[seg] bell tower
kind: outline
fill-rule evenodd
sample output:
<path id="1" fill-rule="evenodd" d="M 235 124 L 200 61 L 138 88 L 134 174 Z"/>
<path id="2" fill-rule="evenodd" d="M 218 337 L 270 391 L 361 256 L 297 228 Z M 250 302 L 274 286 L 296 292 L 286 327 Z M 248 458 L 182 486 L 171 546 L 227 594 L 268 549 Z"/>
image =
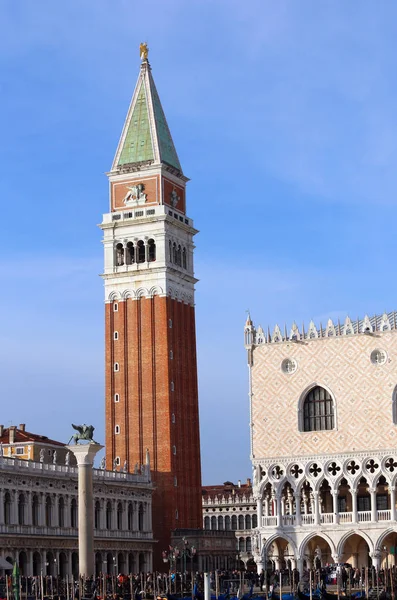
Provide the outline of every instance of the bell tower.
<path id="1" fill-rule="evenodd" d="M 146 44 L 141 44 L 141 65 L 139 75 L 109 177 L 110 207 L 102 222 L 104 253 L 106 380 L 106 454 L 107 468 L 126 469 L 131 472 L 140 468 L 149 455 L 155 490 L 153 500 L 153 521 L 154 537 L 159 540 L 157 555 L 167 548 L 172 528 L 201 528 L 201 478 L 194 297 L 195 278 L 193 264 L 194 247 L 193 238 L 197 232 L 186 212 L 186 184 L 188 180 L 184 175 L 152 76 Z"/>

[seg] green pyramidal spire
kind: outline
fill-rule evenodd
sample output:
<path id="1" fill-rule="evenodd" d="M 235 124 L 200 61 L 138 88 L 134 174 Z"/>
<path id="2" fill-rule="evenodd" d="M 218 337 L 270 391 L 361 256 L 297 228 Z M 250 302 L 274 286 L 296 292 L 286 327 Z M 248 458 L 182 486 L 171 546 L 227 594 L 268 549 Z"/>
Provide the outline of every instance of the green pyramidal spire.
<path id="1" fill-rule="evenodd" d="M 158 164 L 164 163 L 182 172 L 182 170 L 153 78 L 147 58 L 142 61 L 139 77 L 125 123 L 112 168 L 114 170 L 129 164 L 149 163 Z"/>

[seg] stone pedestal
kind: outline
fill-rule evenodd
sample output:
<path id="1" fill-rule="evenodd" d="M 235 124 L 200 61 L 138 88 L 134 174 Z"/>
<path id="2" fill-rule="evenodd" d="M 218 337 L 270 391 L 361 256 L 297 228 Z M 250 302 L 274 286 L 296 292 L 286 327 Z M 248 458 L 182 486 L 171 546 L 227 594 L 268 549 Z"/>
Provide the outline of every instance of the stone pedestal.
<path id="1" fill-rule="evenodd" d="M 78 515 L 79 549 L 79 575 L 85 577 L 95 576 L 94 543 L 94 516 L 93 493 L 93 464 L 95 456 L 104 446 L 94 443 L 87 444 L 78 444 L 67 447 L 76 457 L 78 468 Z"/>

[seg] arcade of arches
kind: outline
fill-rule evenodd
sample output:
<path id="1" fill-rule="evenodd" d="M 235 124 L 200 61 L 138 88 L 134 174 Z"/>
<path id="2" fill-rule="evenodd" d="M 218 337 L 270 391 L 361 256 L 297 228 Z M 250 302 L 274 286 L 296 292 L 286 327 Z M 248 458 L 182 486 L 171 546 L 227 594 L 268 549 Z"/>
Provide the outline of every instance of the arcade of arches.
<path id="1" fill-rule="evenodd" d="M 344 535 L 333 536 L 321 533 L 307 535 L 299 542 L 283 536 L 273 536 L 267 540 L 262 538 L 263 548 L 260 568 L 266 568 L 270 571 L 288 569 L 297 569 L 301 571 L 305 569 L 315 569 L 335 563 L 349 563 L 353 568 L 374 567 L 378 569 L 391 567 L 396 564 L 395 559 L 397 544 L 397 531 L 383 531 L 375 540 L 366 534 L 351 531 Z"/>

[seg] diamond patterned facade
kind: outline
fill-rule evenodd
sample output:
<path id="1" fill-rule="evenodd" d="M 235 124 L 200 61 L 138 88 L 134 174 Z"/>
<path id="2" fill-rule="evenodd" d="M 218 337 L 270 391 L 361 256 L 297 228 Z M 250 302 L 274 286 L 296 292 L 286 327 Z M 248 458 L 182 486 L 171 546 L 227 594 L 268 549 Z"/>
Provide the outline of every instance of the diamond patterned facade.
<path id="1" fill-rule="evenodd" d="M 396 505 L 397 451 L 396 391 L 397 381 L 397 333 L 395 312 L 380 316 L 335 324 L 330 319 L 324 328 L 311 322 L 306 332 L 294 323 L 289 332 L 276 326 L 272 334 L 254 326 L 249 317 L 244 329 L 250 376 L 251 456 L 254 472 L 254 493 L 257 503 L 258 524 L 253 544 L 256 559 L 261 569 L 270 561 L 276 569 L 287 563 L 299 569 L 320 563 L 345 562 L 360 567 L 393 563 L 397 538 Z M 310 394 L 314 390 L 320 390 L 322 394 Z M 307 406 L 309 397 L 314 402 Z"/>

